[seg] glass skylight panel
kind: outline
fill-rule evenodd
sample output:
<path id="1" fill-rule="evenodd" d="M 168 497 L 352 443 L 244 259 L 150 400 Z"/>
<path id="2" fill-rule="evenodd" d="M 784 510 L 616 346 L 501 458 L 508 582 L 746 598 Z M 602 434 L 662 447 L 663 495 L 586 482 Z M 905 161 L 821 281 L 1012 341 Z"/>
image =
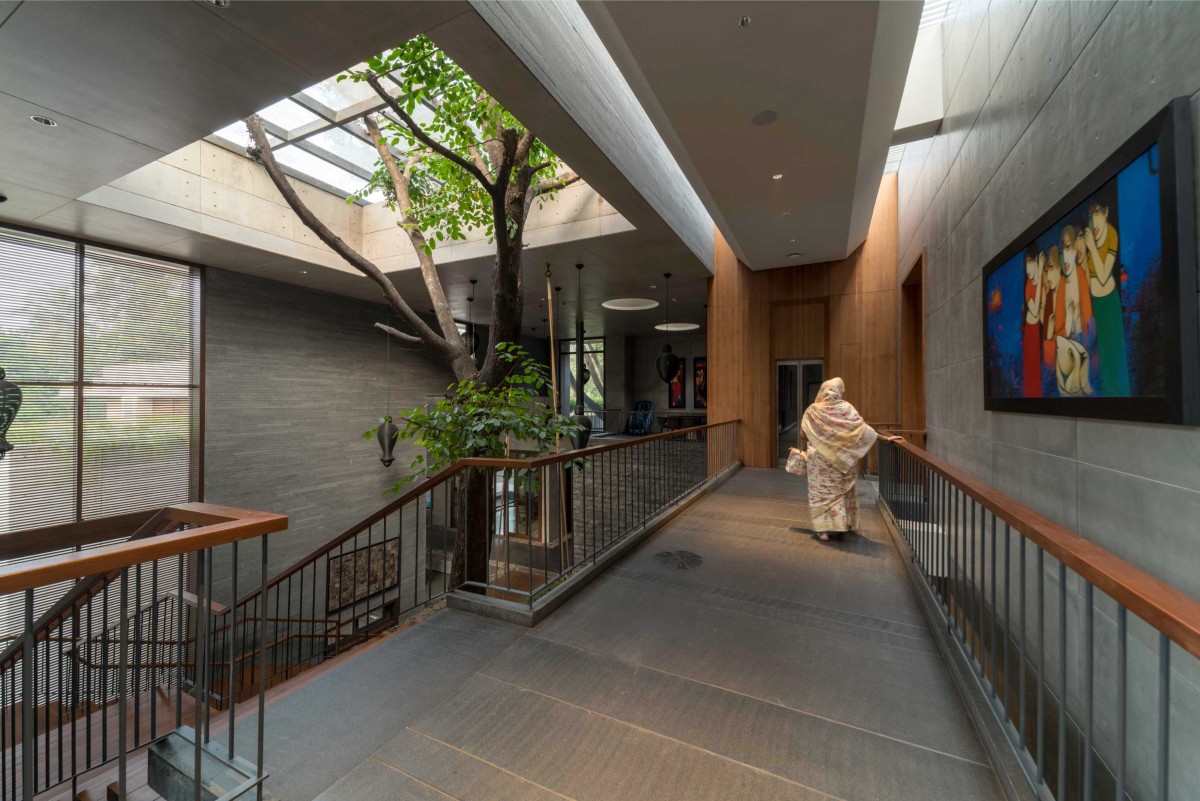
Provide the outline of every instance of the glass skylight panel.
<path id="1" fill-rule="evenodd" d="M 335 112 L 339 112 L 356 104 L 379 97 L 366 82 L 359 83 L 348 79 L 338 82 L 336 75 L 304 90 L 304 94 L 316 100 Z M 363 70 L 367 66 L 363 63 L 359 63 L 345 72 Z"/>
<path id="2" fill-rule="evenodd" d="M 213 135 L 223 139 L 233 144 L 243 148 L 249 147 L 251 142 L 249 132 L 244 122 L 239 120 L 213 133 Z M 267 134 L 268 142 L 273 146 L 280 144 L 281 140 L 269 134 Z"/>
<path id="3" fill-rule="evenodd" d="M 316 121 L 320 119 L 316 114 L 304 108 L 294 101 L 286 98 L 259 112 L 259 116 L 269 122 L 286 130 L 292 130 Z"/>
<path id="4" fill-rule="evenodd" d="M 885 174 L 898 171 L 902 160 L 905 149 L 905 145 L 901 144 L 890 147 L 886 159 L 884 172 Z"/>
<path id="5" fill-rule="evenodd" d="M 307 138 L 310 142 L 349 162 L 373 173 L 377 155 L 375 148 L 341 128 L 334 128 Z"/>
<path id="6" fill-rule="evenodd" d="M 301 150 L 291 145 L 273 151 L 278 162 L 339 190 L 347 195 L 355 193 L 365 185 L 366 181 L 316 156 Z"/>
<path id="7" fill-rule="evenodd" d="M 919 25 L 919 29 L 921 29 L 942 23 L 945 19 L 949 17 L 954 0 L 926 0 L 923 7 L 921 19 Z"/>

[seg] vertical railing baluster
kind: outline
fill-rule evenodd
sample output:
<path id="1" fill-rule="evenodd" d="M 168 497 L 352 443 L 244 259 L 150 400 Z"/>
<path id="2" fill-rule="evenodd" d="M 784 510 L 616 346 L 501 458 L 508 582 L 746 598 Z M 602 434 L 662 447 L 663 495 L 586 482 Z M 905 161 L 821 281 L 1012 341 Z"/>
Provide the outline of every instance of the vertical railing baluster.
<path id="1" fill-rule="evenodd" d="M 128 569 L 123 568 L 120 572 L 120 607 L 118 668 L 117 683 L 118 705 L 118 781 L 119 799 L 123 801 L 127 798 L 128 782 L 128 713 L 129 687 L 128 683 L 129 661 L 129 618 Z"/>
<path id="2" fill-rule="evenodd" d="M 1044 550 L 1038 545 L 1037 556 L 1037 590 L 1036 594 L 1037 606 L 1037 625 L 1038 649 L 1036 718 L 1037 722 L 1037 778 L 1038 784 L 1044 783 L 1045 732 L 1044 727 L 1045 649 L 1044 578 Z"/>
<path id="3" fill-rule="evenodd" d="M 1117 715 L 1116 782 L 1116 801 L 1125 801 L 1127 777 L 1126 769 L 1127 703 L 1127 610 L 1124 604 L 1118 603 L 1117 616 Z"/>
<path id="4" fill-rule="evenodd" d="M 1158 782 L 1157 801 L 1169 801 L 1169 758 L 1170 736 L 1170 640 L 1166 634 L 1159 632 L 1159 688 L 1157 754 Z"/>
<path id="5" fill-rule="evenodd" d="M 1058 753 L 1057 765 L 1058 769 L 1058 799 L 1066 799 L 1066 734 L 1067 716 L 1066 712 L 1067 698 L 1067 656 L 1066 652 L 1067 642 L 1067 615 L 1066 564 L 1060 560 L 1058 573 L 1059 593 L 1059 676 Z"/>
<path id="6" fill-rule="evenodd" d="M 1084 757 L 1083 778 L 1083 801 L 1091 801 L 1093 782 L 1093 757 L 1092 753 L 1094 708 L 1094 669 L 1093 584 L 1086 580 L 1084 603 L 1084 645 L 1085 653 L 1084 676 L 1084 721 L 1083 744 Z"/>
<path id="7" fill-rule="evenodd" d="M 1027 631 L 1026 598 L 1026 539 L 1023 535 L 1019 541 L 1019 563 L 1020 579 L 1019 606 L 1020 638 L 1018 642 L 1018 676 L 1020 746 L 1022 750 L 1026 748 L 1026 683 L 1025 652 Z"/>
<path id="8" fill-rule="evenodd" d="M 1009 645 L 1011 625 L 1010 606 L 1010 595 L 1011 529 L 1010 524 L 1006 522 L 1005 527 L 1004 588 L 1004 622 L 1002 630 L 1003 638 L 1003 705 L 1006 717 L 1011 718 L 1009 703 L 1009 697 L 1011 690 L 1011 669 Z"/>
<path id="9" fill-rule="evenodd" d="M 228 644 L 228 651 L 225 661 L 228 665 L 228 745 L 228 759 L 233 760 L 235 749 L 235 709 L 236 705 L 235 670 L 235 661 L 237 654 L 235 646 L 235 633 L 237 628 L 238 590 L 238 543 L 235 539 L 231 544 L 230 566 L 230 585 L 231 583 L 228 626 L 229 630 Z"/>
<path id="10" fill-rule="evenodd" d="M 34 618 L 34 589 L 27 589 L 25 593 L 25 628 L 23 638 L 22 665 L 22 698 L 21 702 L 22 720 L 22 796 L 27 801 L 32 801 L 36 784 L 36 766 L 34 702 L 35 697 L 34 680 L 35 659 Z"/>
<path id="11" fill-rule="evenodd" d="M 267 611 L 266 604 L 268 581 L 268 536 L 264 534 L 261 538 L 260 571 L 260 592 L 259 597 L 263 603 L 259 614 L 257 659 L 259 667 L 257 677 L 258 683 L 257 758 L 256 766 L 259 782 L 256 789 L 257 801 L 262 801 L 263 795 L 262 778 L 264 774 L 265 713 L 266 673 L 266 625 Z"/>
<path id="12" fill-rule="evenodd" d="M 193 797 L 196 801 L 201 801 L 202 795 L 201 777 L 202 773 L 203 705 L 207 703 L 204 666 L 206 655 L 208 634 L 207 630 L 208 616 L 205 612 L 207 607 L 206 588 L 206 552 L 201 550 L 196 552 L 196 595 L 194 667 L 194 705 L 193 714 L 194 748 Z"/>

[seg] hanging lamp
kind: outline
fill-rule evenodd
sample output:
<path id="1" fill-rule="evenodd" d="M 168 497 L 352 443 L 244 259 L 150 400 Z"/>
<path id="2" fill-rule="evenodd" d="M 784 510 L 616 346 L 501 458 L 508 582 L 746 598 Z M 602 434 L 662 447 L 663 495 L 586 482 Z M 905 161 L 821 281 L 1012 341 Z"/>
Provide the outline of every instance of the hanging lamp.
<path id="1" fill-rule="evenodd" d="M 15 448 L 5 438 L 6 433 L 13 422 L 22 404 L 22 391 L 16 384 L 6 379 L 6 371 L 0 366 L 0 459 L 3 459 L 5 454 Z"/>
<path id="2" fill-rule="evenodd" d="M 381 448 L 382 454 L 380 460 L 385 467 L 390 467 L 394 461 L 393 453 L 399 428 L 393 423 L 390 411 L 392 372 L 390 362 L 390 349 L 391 335 L 385 333 L 386 341 L 386 374 L 385 378 L 387 397 L 385 406 L 387 410 L 384 417 L 380 419 L 380 424 L 376 432 L 376 438 Z"/>
<path id="3" fill-rule="evenodd" d="M 469 321 L 467 330 L 464 335 L 464 345 L 468 348 L 472 358 L 476 358 L 476 356 L 480 342 L 473 319 L 473 305 L 475 290 L 475 286 L 478 282 L 477 279 L 470 279 L 471 289 L 471 293 L 468 299 L 469 305 Z"/>
<path id="4" fill-rule="evenodd" d="M 676 377 L 679 365 L 679 357 L 672 352 L 672 348 L 669 342 L 670 332 L 669 333 L 670 317 L 669 313 L 671 299 L 669 289 L 669 280 L 672 273 L 665 273 L 666 285 L 666 321 L 668 328 L 667 333 L 668 341 L 664 344 L 662 353 L 657 357 L 656 364 L 657 371 L 663 381 L 669 383 Z"/>

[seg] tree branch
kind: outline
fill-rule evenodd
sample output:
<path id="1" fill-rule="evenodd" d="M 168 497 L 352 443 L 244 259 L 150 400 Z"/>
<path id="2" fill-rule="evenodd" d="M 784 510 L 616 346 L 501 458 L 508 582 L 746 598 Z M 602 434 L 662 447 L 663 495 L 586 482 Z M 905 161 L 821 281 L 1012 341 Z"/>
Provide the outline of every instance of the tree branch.
<path id="1" fill-rule="evenodd" d="M 377 122 L 371 115 L 366 115 L 364 121 L 370 136 L 375 143 L 377 152 L 393 182 L 401 216 L 399 223 L 408 236 L 418 258 L 424 282 L 431 299 L 444 338 L 463 353 L 468 353 L 457 334 L 457 326 L 434 262 L 428 250 L 427 239 L 413 215 L 411 197 L 409 190 L 409 174 L 400 170 L 383 137 Z"/>
<path id="2" fill-rule="evenodd" d="M 474 162 L 481 172 L 487 174 L 494 179 L 494 176 L 490 176 L 490 172 L 486 165 L 478 148 L 476 145 L 469 145 L 468 151 L 472 157 Z"/>
<path id="3" fill-rule="evenodd" d="M 273 183 L 288 205 L 311 231 L 338 255 L 377 284 L 394 310 L 414 329 L 422 342 L 437 351 L 452 365 L 457 354 L 451 342 L 439 336 L 416 314 L 399 293 L 395 286 L 377 266 L 362 256 L 328 228 L 303 202 L 275 160 L 260 119 L 256 114 L 244 120 L 255 146 L 247 152 L 265 168 Z"/>
<path id="4" fill-rule="evenodd" d="M 390 335 L 405 341 L 419 343 L 423 343 L 420 337 L 408 334 L 383 323 L 378 322 L 373 325 Z"/>
<path id="5" fill-rule="evenodd" d="M 491 194 L 493 185 L 488 177 L 474 164 L 444 145 L 431 138 L 399 104 L 396 99 L 384 90 L 380 83 L 377 75 L 372 74 L 365 79 L 418 140 L 435 152 L 456 164 L 474 176 L 485 188 Z"/>
<path id="6" fill-rule="evenodd" d="M 581 176 L 575 172 L 569 172 L 551 179 L 548 179 L 533 186 L 533 196 L 535 197 L 539 195 L 560 190 L 581 180 Z"/>

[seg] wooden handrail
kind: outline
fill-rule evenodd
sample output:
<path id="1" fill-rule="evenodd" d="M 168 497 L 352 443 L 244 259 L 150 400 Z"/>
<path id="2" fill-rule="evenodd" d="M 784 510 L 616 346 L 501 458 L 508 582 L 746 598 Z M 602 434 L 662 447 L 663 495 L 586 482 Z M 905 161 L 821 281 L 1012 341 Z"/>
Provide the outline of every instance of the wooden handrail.
<path id="1" fill-rule="evenodd" d="M 529 458 L 499 458 L 471 457 L 457 461 L 428 476 L 400 494 L 396 499 L 352 526 L 333 539 L 324 543 L 268 582 L 268 590 L 300 572 L 314 560 L 353 538 L 371 525 L 382 520 L 460 472 L 470 467 L 501 469 L 530 469 L 568 462 L 605 452 L 666 438 L 680 436 L 739 421 L 735 419 L 680 430 L 613 442 L 578 450 Z M 241 606 L 261 593 L 256 587 L 236 601 Z"/>
<path id="2" fill-rule="evenodd" d="M 916 460 L 954 485 L 1016 531 L 1128 609 L 1195 657 L 1200 658 L 1200 603 L 1185 594 L 1130 564 L 1106 549 L 1044 516 L 983 482 L 901 439 L 896 439 L 891 442 Z"/>
<path id="3" fill-rule="evenodd" d="M 288 519 L 283 515 L 201 503 L 188 503 L 169 507 L 163 511 L 173 520 L 200 526 L 192 529 L 114 544 L 76 553 L 52 556 L 20 563 L 0 566 L 0 595 L 23 591 L 63 581 L 82 578 L 168 557 L 189 553 L 283 530 L 287 527 Z"/>

